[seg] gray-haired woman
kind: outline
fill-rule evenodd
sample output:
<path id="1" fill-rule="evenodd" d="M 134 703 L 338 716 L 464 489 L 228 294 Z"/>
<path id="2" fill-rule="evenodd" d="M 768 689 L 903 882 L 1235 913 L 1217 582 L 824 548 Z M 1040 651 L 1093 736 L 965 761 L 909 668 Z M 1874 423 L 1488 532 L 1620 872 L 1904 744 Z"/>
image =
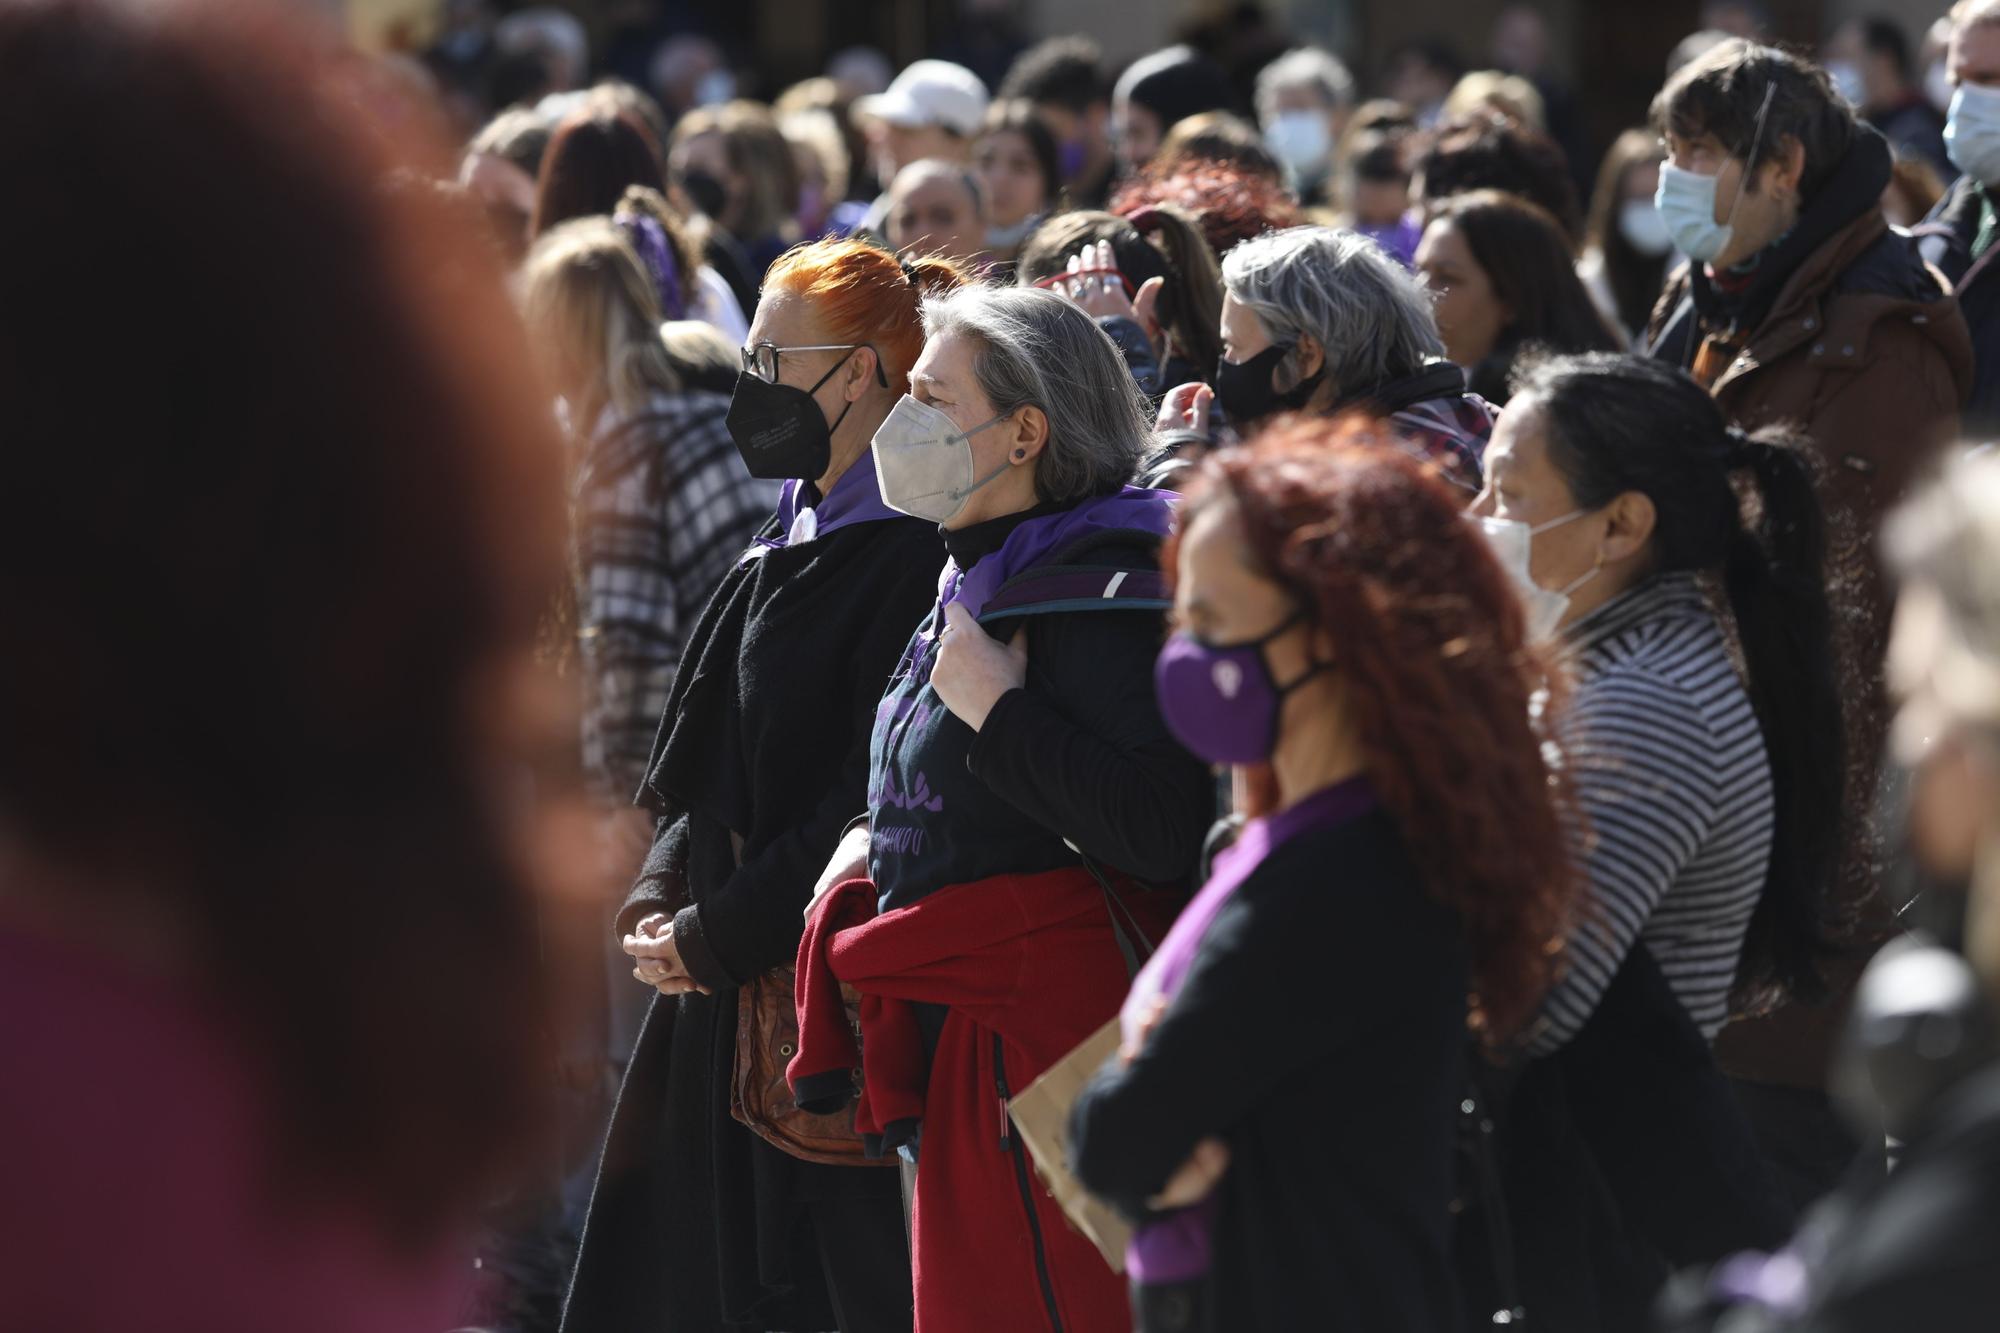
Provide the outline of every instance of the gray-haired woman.
<path id="1" fill-rule="evenodd" d="M 1232 249 L 1223 262 L 1222 353 L 1210 385 L 1185 384 L 1166 395 L 1158 422 L 1166 436 L 1164 453 L 1148 460 L 1148 476 L 1167 477 L 1181 449 L 1210 440 L 1210 404 L 1219 406 L 1228 423 L 1243 434 L 1264 418 L 1289 410 L 1328 415 L 1354 410 L 1385 418 L 1398 438 L 1440 467 L 1470 498 L 1481 486 L 1481 459 L 1496 414 L 1484 400 L 1467 390 L 1464 373 L 1445 359 L 1430 297 L 1420 282 L 1371 240 L 1355 232 L 1322 227 L 1297 227 L 1255 238 Z"/>
<path id="2" fill-rule="evenodd" d="M 869 808 L 829 867 L 800 955 L 801 1043 L 790 1077 L 801 1106 L 831 1109 L 852 1095 L 853 1052 L 836 979 L 863 993 L 863 1130 L 915 1159 L 916 1321 L 921 1328 L 1124 1328 L 1129 1323 L 1122 1286 L 1037 1184 L 1007 1119 L 1006 1100 L 1114 1016 L 1129 981 L 1111 906 L 1159 924 L 1178 898 L 1136 885 L 1185 887 L 1214 809 L 1207 769 L 1170 738 L 1151 689 L 1165 603 L 1156 550 L 1169 525 L 1169 496 L 1124 485 L 1149 439 L 1141 398 L 1116 347 L 1087 314 L 1061 295 L 1033 289 L 969 289 L 924 304 L 925 350 L 911 373 L 911 389 L 874 436 L 874 463 L 887 504 L 939 524 L 948 553 L 935 610 L 917 631 L 879 706 L 870 755 Z"/>

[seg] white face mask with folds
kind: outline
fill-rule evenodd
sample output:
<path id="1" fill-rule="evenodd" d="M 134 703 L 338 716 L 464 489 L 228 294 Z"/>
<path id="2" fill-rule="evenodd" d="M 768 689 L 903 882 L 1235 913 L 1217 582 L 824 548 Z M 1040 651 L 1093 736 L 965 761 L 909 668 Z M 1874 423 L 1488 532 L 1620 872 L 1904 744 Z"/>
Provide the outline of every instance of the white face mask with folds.
<path id="1" fill-rule="evenodd" d="M 961 513 L 971 495 L 1003 474 L 1011 464 L 1005 459 L 984 477 L 975 479 L 970 437 L 1007 418 L 1005 413 L 962 432 L 942 410 L 905 394 L 873 435 L 871 446 L 882 501 L 894 510 L 943 525 Z"/>
<path id="2" fill-rule="evenodd" d="M 1962 83 L 1955 92 L 1950 103 L 1944 137 L 1948 155 L 1954 165 L 1981 184 L 1990 187 L 2000 182 L 2000 89 Z"/>
<path id="3" fill-rule="evenodd" d="M 1601 571 L 1601 564 L 1574 579 L 1560 591 L 1543 588 L 1531 577 L 1532 537 L 1581 518 L 1588 511 L 1580 509 L 1531 527 L 1521 521 L 1484 516 L 1475 518 L 1503 570 L 1507 573 L 1523 603 L 1529 643 L 1543 643 L 1554 637 L 1569 609 L 1572 594 Z"/>

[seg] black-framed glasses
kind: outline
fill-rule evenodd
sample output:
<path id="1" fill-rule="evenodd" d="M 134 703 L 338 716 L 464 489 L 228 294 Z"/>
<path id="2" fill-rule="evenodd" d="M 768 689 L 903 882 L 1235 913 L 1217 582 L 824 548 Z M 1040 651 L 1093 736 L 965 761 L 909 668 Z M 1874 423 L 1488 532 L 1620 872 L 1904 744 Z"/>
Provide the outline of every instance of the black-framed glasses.
<path id="1" fill-rule="evenodd" d="M 739 349 L 743 372 L 752 374 L 768 383 L 778 382 L 781 354 L 832 351 L 850 352 L 865 347 L 874 350 L 869 343 L 791 346 L 781 346 L 765 342 Z M 886 384 L 880 365 L 879 351 L 877 357 L 877 378 Z"/>

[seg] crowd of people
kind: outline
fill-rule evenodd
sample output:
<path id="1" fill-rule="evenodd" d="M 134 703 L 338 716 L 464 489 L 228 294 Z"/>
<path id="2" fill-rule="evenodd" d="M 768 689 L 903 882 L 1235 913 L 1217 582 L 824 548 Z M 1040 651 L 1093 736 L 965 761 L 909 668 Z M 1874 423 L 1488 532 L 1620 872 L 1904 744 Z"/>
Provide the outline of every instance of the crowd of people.
<path id="1" fill-rule="evenodd" d="M 1864 1333 L 1985 1328 L 2000 1245 L 2000 342 L 2000 0 L 1958 0 L 1916 52 L 1891 20 L 1846 21 L 1813 54 L 1761 40 L 1755 4 L 1717 2 L 1665 59 L 1650 115 L 1594 159 L 1533 7 L 1505 10 L 1483 71 L 1432 41 L 1397 50 L 1376 86 L 1310 41 L 1194 39 L 1115 67 L 1083 36 L 895 68 L 864 48 L 757 102 L 701 38 L 599 53 L 566 12 L 459 5 L 421 56 L 364 57 L 294 11 L 209 0 L 23 0 L 0 15 L 0 168 L 24 186 L 0 233 L 0 377 L 20 474 L 0 495 L 0 570 L 22 641 L 0 663 L 0 1140 L 9 1328 L 559 1333 L 1088 1333 L 1334 1329 Z M 106 360 L 108 316 L 197 315 L 200 331 Z M 1097 1049 L 1050 1146 L 1017 1097 Z M 1123 1225 L 1116 1245 L 1076 1212 L 1088 1197 Z"/>

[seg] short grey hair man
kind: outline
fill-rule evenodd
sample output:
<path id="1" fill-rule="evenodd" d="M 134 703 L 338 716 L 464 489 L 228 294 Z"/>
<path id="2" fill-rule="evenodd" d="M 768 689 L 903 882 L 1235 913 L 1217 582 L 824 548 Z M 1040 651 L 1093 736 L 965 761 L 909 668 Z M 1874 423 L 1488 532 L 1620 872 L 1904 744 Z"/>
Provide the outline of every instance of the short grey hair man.
<path id="1" fill-rule="evenodd" d="M 1282 109 L 1283 94 L 1297 90 L 1314 92 L 1325 111 L 1342 115 L 1351 108 L 1356 98 L 1356 82 L 1343 62 L 1329 52 L 1315 47 L 1304 47 L 1286 53 L 1264 67 L 1256 79 L 1255 100 L 1260 123 L 1269 126 Z"/>
<path id="2" fill-rule="evenodd" d="M 1254 313 L 1274 343 L 1291 345 L 1274 383 L 1299 382 L 1296 347 L 1301 335 L 1310 336 L 1322 349 L 1328 379 L 1338 399 L 1415 373 L 1444 353 L 1430 295 L 1415 278 L 1371 240 L 1351 231 L 1322 227 L 1297 227 L 1274 232 L 1239 244 L 1225 257 L 1222 268 L 1225 294 Z"/>
<path id="3" fill-rule="evenodd" d="M 1042 502 L 1065 502 L 1113 492 L 1130 479 L 1152 440 L 1146 405 L 1117 347 L 1088 314 L 1064 296 L 1040 288 L 968 286 L 925 300 L 921 311 L 926 340 L 949 334 L 967 335 L 977 343 L 972 374 L 997 415 L 1007 414 L 1027 405 L 1039 408 L 1048 418 L 1048 441 L 1036 463 L 1035 485 Z"/>

